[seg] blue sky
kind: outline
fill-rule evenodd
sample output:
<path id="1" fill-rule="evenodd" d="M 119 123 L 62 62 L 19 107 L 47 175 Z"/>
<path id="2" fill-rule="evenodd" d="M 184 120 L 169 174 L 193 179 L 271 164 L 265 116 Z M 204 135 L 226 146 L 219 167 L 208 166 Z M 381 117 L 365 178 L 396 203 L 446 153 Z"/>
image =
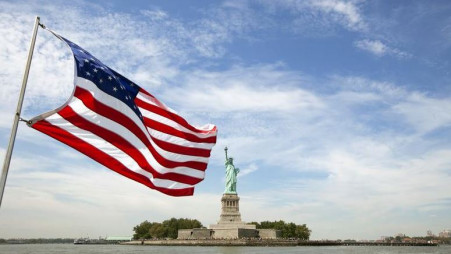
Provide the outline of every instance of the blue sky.
<path id="1" fill-rule="evenodd" d="M 283 220 L 307 225 L 313 230 L 312 239 L 377 239 L 381 236 L 403 233 L 412 236 L 424 236 L 429 229 L 436 233 L 450 227 L 451 215 L 451 72 L 451 3 L 447 1 L 356 1 L 323 0 L 311 1 L 229 0 L 221 1 L 110 1 L 106 4 L 94 1 L 0 1 L 0 21 L 2 29 L 0 41 L 0 151 L 3 157 L 6 148 L 35 16 L 39 15 L 45 25 L 78 44 L 110 66 L 152 93 L 194 124 L 214 123 L 219 127 L 218 142 L 214 149 L 205 180 L 199 184 L 193 197 L 175 198 L 158 193 L 108 170 L 73 150 L 25 126 L 20 125 L 0 215 L 0 238 L 19 237 L 66 237 L 118 235 L 131 235 L 133 226 L 145 220 L 160 221 L 172 217 L 198 218 L 205 226 L 217 222 L 220 212 L 220 200 L 224 187 L 224 149 L 226 145 L 241 171 L 238 182 L 242 218 L 246 221 Z M 23 116 L 29 118 L 60 106 L 70 95 L 73 85 L 73 62 L 68 48 L 44 30 L 40 29 L 25 98 Z"/>

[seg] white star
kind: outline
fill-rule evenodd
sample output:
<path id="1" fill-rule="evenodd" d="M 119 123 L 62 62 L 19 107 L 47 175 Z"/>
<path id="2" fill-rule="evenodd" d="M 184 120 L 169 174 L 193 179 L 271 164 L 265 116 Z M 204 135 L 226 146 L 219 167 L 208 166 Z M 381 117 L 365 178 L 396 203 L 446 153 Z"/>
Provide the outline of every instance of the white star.
<path id="1" fill-rule="evenodd" d="M 85 73 L 87 74 L 85 75 L 90 76 L 90 73 L 88 72 Z"/>
<path id="2" fill-rule="evenodd" d="M 129 100 L 128 96 L 125 96 L 125 99 L 128 100 Z"/>
<path id="3" fill-rule="evenodd" d="M 112 77 L 110 76 L 107 78 L 110 80 L 112 80 Z"/>
<path id="4" fill-rule="evenodd" d="M 124 90 L 125 90 L 125 88 L 122 84 L 121 86 L 121 89 Z"/>
<path id="5" fill-rule="evenodd" d="M 80 49 L 79 51 L 82 53 L 86 53 L 84 51 Z"/>
<path id="6" fill-rule="evenodd" d="M 87 59 L 83 60 L 87 63 L 89 63 L 89 60 Z"/>
<path id="7" fill-rule="evenodd" d="M 116 92 L 117 90 L 117 88 L 115 87 L 113 87 L 113 91 Z"/>
<path id="8" fill-rule="evenodd" d="M 104 69 L 103 65 L 102 67 L 99 68 L 103 70 L 104 70 Z"/>
<path id="9" fill-rule="evenodd" d="M 130 84 L 133 88 L 134 84 L 133 83 Z"/>
<path id="10" fill-rule="evenodd" d="M 101 83 L 103 83 L 103 80 L 101 79 L 98 81 Z"/>
<path id="11" fill-rule="evenodd" d="M 93 57 L 89 58 L 93 61 L 95 61 L 95 59 Z"/>
<path id="12" fill-rule="evenodd" d="M 98 70 L 95 68 L 93 70 L 96 74 Z"/>

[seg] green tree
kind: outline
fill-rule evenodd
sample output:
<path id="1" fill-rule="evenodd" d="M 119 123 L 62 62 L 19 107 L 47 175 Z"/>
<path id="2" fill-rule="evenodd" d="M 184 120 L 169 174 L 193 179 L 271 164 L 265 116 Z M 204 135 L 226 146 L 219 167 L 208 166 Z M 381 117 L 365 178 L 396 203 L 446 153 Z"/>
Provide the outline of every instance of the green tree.
<path id="1" fill-rule="evenodd" d="M 261 226 L 260 223 L 256 222 L 251 222 L 247 224 L 251 224 L 256 225 L 257 230 L 258 229 L 262 227 Z"/>
<path id="2" fill-rule="evenodd" d="M 177 238 L 178 230 L 178 226 L 180 218 L 179 220 L 175 218 L 171 218 L 171 219 L 163 221 L 163 225 L 167 231 L 167 233 L 166 237 L 173 238 L 173 239 Z"/>
<path id="3" fill-rule="evenodd" d="M 153 223 L 151 223 L 146 220 L 133 228 L 133 229 L 135 233 L 133 236 L 134 239 L 150 239 L 151 237 L 149 230 L 152 226 Z"/>
<path id="4" fill-rule="evenodd" d="M 308 240 L 310 236 L 311 232 L 306 225 L 307 224 L 297 225 L 293 222 L 287 223 L 282 220 L 278 220 L 280 221 L 262 221 L 261 223 L 255 222 L 251 222 L 250 224 L 255 224 L 257 229 L 273 229 L 280 230 L 281 232 L 281 236 L 284 238 L 296 238 L 304 240 Z"/>
<path id="5" fill-rule="evenodd" d="M 292 222 L 284 225 L 283 233 L 286 234 L 281 237 L 288 238 L 297 238 L 296 235 L 296 224 Z"/>
<path id="6" fill-rule="evenodd" d="M 177 218 L 172 218 L 161 223 L 155 222 L 150 223 L 147 220 L 136 226 L 133 229 L 135 233 L 133 237 L 135 239 L 165 238 L 173 238 L 173 239 L 177 238 L 179 229 L 184 229 L 199 228 L 203 227 L 201 223 L 197 220 L 193 219 L 182 218 L 176 219 Z"/>
<path id="7" fill-rule="evenodd" d="M 181 229 L 201 228 L 203 226 L 202 225 L 199 221 L 194 219 L 195 220 L 184 218 L 175 219 L 177 218 L 171 218 L 171 219 L 163 221 L 162 225 L 166 228 L 167 232 L 167 237 L 175 239 L 178 235 L 178 230 Z"/>
<path id="8" fill-rule="evenodd" d="M 303 240 L 309 240 L 310 234 L 311 234 L 311 230 L 305 225 L 307 224 L 304 224 L 300 225 L 296 225 L 295 233 L 295 237 L 300 239 Z"/>
<path id="9" fill-rule="evenodd" d="M 150 227 L 149 231 L 149 235 L 150 233 L 151 238 L 166 238 L 168 233 L 167 230 L 162 223 L 156 223 L 156 222 Z"/>

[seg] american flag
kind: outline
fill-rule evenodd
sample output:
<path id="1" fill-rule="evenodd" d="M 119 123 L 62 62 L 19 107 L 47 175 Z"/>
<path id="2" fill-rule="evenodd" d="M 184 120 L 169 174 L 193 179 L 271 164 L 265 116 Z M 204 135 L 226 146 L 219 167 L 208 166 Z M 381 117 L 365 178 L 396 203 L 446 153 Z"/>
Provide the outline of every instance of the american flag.
<path id="1" fill-rule="evenodd" d="M 70 146 L 116 172 L 156 190 L 172 196 L 182 196 L 193 195 L 195 185 L 204 179 L 211 150 L 216 142 L 217 128 L 210 124 L 200 127 L 194 127 L 175 112 L 139 86 L 107 66 L 81 47 L 51 31 L 56 36 L 62 40 L 71 48 L 75 62 L 75 87 L 72 95 L 66 103 L 57 109 L 34 118 L 28 123 L 31 127 L 48 135 Z"/>

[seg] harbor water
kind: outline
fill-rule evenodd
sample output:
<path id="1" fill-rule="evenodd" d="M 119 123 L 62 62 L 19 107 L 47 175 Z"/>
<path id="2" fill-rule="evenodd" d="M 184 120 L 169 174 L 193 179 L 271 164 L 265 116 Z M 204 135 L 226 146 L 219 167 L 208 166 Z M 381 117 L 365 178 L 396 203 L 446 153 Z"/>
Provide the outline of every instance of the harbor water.
<path id="1" fill-rule="evenodd" d="M 113 253 L 128 254 L 133 254 L 137 253 L 142 254 L 271 254 L 275 253 L 292 254 L 324 254 L 328 253 L 339 254 L 351 253 L 360 254 L 418 254 L 424 253 L 443 254 L 451 254 L 451 245 L 432 246 L 428 247 L 398 246 L 323 246 L 319 247 L 309 246 L 287 247 L 210 247 L 184 246 L 136 246 L 114 245 L 84 245 L 62 244 L 9 244 L 7 245 L 0 245 L 0 254 L 76 254 L 80 253 L 87 254 L 109 254 Z"/>

